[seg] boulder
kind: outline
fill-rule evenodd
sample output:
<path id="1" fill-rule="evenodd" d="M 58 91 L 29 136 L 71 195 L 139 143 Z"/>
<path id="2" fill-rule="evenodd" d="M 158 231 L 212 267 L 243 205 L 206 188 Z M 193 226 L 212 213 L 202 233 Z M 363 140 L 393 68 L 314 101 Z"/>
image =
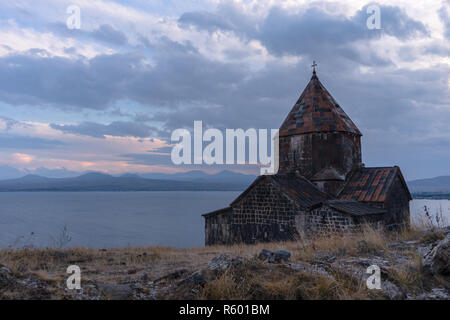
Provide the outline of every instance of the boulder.
<path id="1" fill-rule="evenodd" d="M 195 272 L 185 279 L 179 281 L 178 285 L 191 284 L 195 284 L 203 286 L 206 282 L 206 278 L 204 272 L 201 270 Z"/>
<path id="2" fill-rule="evenodd" d="M 265 249 L 264 249 L 258 254 L 258 259 L 272 263 L 288 262 L 291 256 L 290 252 L 284 250 L 280 250 L 273 252 L 269 250 Z"/>
<path id="3" fill-rule="evenodd" d="M 133 291 L 130 285 L 122 284 L 97 284 L 97 288 L 99 292 L 100 293 L 107 298 L 111 299 L 112 300 L 126 300 L 131 298 L 133 294 Z"/>
<path id="4" fill-rule="evenodd" d="M 424 273 L 430 276 L 439 275 L 450 276 L 450 257 L 449 259 L 450 251 L 450 234 L 447 234 L 445 238 L 432 247 L 431 246 L 427 248 L 429 250 L 424 250 L 422 266 Z"/>
<path id="5" fill-rule="evenodd" d="M 177 270 L 159 278 L 158 278 L 151 282 L 154 284 L 163 280 L 172 280 L 177 279 L 184 275 L 184 274 L 188 272 L 188 270 L 184 269 L 179 269 L 181 270 Z M 148 281 L 148 277 L 147 275 L 143 275 L 147 277 L 146 278 L 142 280 L 147 281 Z"/>
<path id="6" fill-rule="evenodd" d="M 229 254 L 225 253 L 213 258 L 210 262 L 207 267 L 207 269 L 217 271 L 222 271 L 228 269 L 229 267 L 233 267 L 242 264 L 242 259 L 238 257 L 234 258 L 232 258 Z"/>
<path id="7" fill-rule="evenodd" d="M 273 257 L 274 262 L 287 262 L 289 261 L 291 256 L 290 252 L 283 250 L 279 250 L 274 252 Z"/>
<path id="8" fill-rule="evenodd" d="M 442 288 L 435 288 L 430 291 L 432 292 L 422 294 L 416 298 L 419 300 L 450 300 L 450 291 Z"/>
<path id="9" fill-rule="evenodd" d="M 406 299 L 407 296 L 405 291 L 400 288 L 391 282 L 386 280 L 385 280 L 381 282 L 381 289 L 385 296 L 392 300 L 399 300 Z"/>
<path id="10" fill-rule="evenodd" d="M 269 250 L 265 249 L 264 249 L 259 253 L 258 258 L 259 259 L 263 261 L 269 260 L 273 255 L 273 252 Z"/>
<path id="11" fill-rule="evenodd" d="M 14 280 L 15 279 L 13 274 L 12 272 L 7 266 L 0 263 L 0 289 L 3 288 L 4 288 L 11 284 Z"/>

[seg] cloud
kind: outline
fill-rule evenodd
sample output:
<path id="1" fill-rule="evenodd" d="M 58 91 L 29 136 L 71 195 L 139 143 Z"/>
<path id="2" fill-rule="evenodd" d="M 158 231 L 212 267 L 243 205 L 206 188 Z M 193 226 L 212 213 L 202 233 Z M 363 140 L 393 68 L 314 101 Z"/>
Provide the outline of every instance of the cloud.
<path id="1" fill-rule="evenodd" d="M 17 124 L 17 121 L 8 117 L 4 117 L 0 116 L 0 130 L 8 130 L 16 124 Z"/>
<path id="2" fill-rule="evenodd" d="M 272 7 L 264 18 L 256 24 L 251 16 L 245 15 L 233 6 L 220 6 L 216 13 L 204 12 L 191 12 L 183 14 L 179 19 L 180 27 L 193 26 L 198 29 L 210 32 L 219 30 L 235 32 L 239 36 L 243 36 L 249 39 L 259 40 L 271 53 L 279 56 L 287 54 L 309 54 L 321 57 L 322 50 L 340 50 L 351 43 L 362 40 L 377 39 L 384 35 L 389 35 L 402 40 L 418 36 L 427 36 L 428 32 L 425 26 L 419 21 L 412 19 L 400 8 L 392 6 L 380 6 L 382 30 L 369 30 L 365 24 L 370 14 L 366 14 L 367 5 L 350 17 L 330 14 L 313 4 L 297 13 L 277 6 Z"/>
<path id="3" fill-rule="evenodd" d="M 450 20 L 449 15 L 447 11 L 447 6 L 445 5 L 441 7 L 441 8 L 439 11 L 439 16 L 444 26 L 444 34 L 446 39 L 449 40 L 450 40 Z"/>
<path id="4" fill-rule="evenodd" d="M 56 34 L 65 38 L 77 38 L 78 40 L 93 41 L 98 41 L 106 45 L 125 46 L 129 44 L 128 38 L 126 34 L 116 29 L 109 24 L 103 24 L 99 26 L 92 30 L 76 29 L 68 29 L 66 24 L 58 22 L 47 25 L 48 30 Z"/>
<path id="5" fill-rule="evenodd" d="M 171 158 L 170 154 L 160 154 L 148 153 L 146 154 L 121 154 L 120 156 L 124 158 L 129 162 L 133 164 L 144 165 L 155 165 L 172 166 L 174 165 L 172 161 L 171 162 Z"/>
<path id="6" fill-rule="evenodd" d="M 41 138 L 35 137 L 23 136 L 1 135 L 0 133 L 0 148 L 19 149 L 45 149 L 59 147 L 66 145 L 64 142 L 58 140 Z"/>
<path id="7" fill-rule="evenodd" d="M 33 50 L 26 53 L 14 54 L 0 58 L 0 100 L 10 104 L 48 105 L 63 108 L 76 108 L 103 109 L 107 107 L 109 103 L 123 97 L 125 93 L 123 89 L 124 82 L 128 81 L 136 76 L 135 72 L 142 66 L 142 56 L 134 53 L 97 56 L 92 59 L 71 59 L 67 58 L 37 55 Z"/>
<path id="8" fill-rule="evenodd" d="M 205 30 L 211 33 L 219 30 L 226 31 L 230 31 L 234 32 L 240 36 L 248 36 L 255 35 L 257 30 L 256 26 L 258 22 L 256 17 L 244 13 L 240 7 L 236 4 L 231 2 L 222 2 L 217 7 L 215 12 L 199 11 L 186 12 L 181 15 L 178 20 L 179 27 L 186 28 L 193 27 L 201 30 Z"/>
<path id="9" fill-rule="evenodd" d="M 97 138 L 105 138 L 106 135 L 124 137 L 135 137 L 144 138 L 156 135 L 158 131 L 158 129 L 149 126 L 143 123 L 139 123 L 122 121 L 116 121 L 106 125 L 92 122 L 85 122 L 75 125 L 68 125 L 50 124 L 51 128 L 67 133 L 90 136 Z"/>
<path id="10" fill-rule="evenodd" d="M 219 95 L 231 90 L 233 85 L 245 76 L 246 66 L 239 63 L 230 64 L 213 61 L 194 51 L 190 43 L 179 43 L 162 38 L 156 54 L 156 65 L 150 66 L 144 55 L 136 52 L 108 55 L 100 55 L 90 59 L 72 59 L 60 57 L 40 56 L 32 52 L 7 56 L 0 59 L 0 100 L 10 104 L 43 104 L 59 108 L 94 109 L 105 109 L 121 99 L 129 99 L 145 104 L 161 105 L 173 107 L 182 102 L 205 101 L 215 101 Z"/>
<path id="11" fill-rule="evenodd" d="M 156 153 L 166 154 L 170 154 L 172 150 L 173 147 L 171 146 L 163 146 L 165 147 L 156 148 L 151 150 L 151 152 Z"/>
<path id="12" fill-rule="evenodd" d="M 34 157 L 31 155 L 26 154 L 22 153 L 14 153 L 13 156 L 16 162 L 23 163 L 27 164 L 33 161 Z"/>
<path id="13" fill-rule="evenodd" d="M 435 24 L 429 21 L 431 15 L 445 24 L 448 32 L 448 12 L 435 6 L 428 7 L 426 16 L 411 15 L 421 6 L 411 3 L 407 7 L 381 6 L 381 30 L 367 30 L 367 6 L 359 8 L 337 4 L 339 11 L 318 2 L 292 6 L 261 2 L 256 3 L 222 2 L 211 11 L 190 9 L 179 16 L 169 16 L 152 11 L 151 15 L 143 9 L 126 11 L 122 5 L 97 1 L 83 10 L 86 29 L 69 32 L 59 19 L 40 19 L 41 26 L 31 30 L 19 25 L 11 30 L 23 30 L 12 37 L 8 36 L 6 53 L 0 57 L 0 101 L 27 111 L 17 116 L 10 114 L 0 121 L 0 129 L 8 129 L 14 125 L 10 118 L 32 118 L 39 112 L 38 120 L 50 124 L 52 139 L 64 141 L 78 139 L 76 151 L 57 153 L 60 149 L 50 145 L 51 157 L 70 158 L 85 156 L 87 161 L 118 157 L 126 163 L 145 166 L 151 163 L 166 163 L 167 158 L 144 152 L 163 153 L 168 149 L 155 150 L 141 145 L 138 140 L 158 137 L 167 140 L 172 130 L 179 128 L 192 128 L 194 120 L 203 120 L 204 127 L 229 128 L 278 128 L 310 78 L 311 60 L 317 60 L 319 78 L 364 133 L 364 150 L 370 161 L 389 160 L 391 150 L 408 150 L 408 154 L 420 152 L 419 147 L 430 144 L 441 151 L 439 170 L 446 171 L 442 161 L 450 159 L 444 149 L 448 146 L 450 110 L 448 72 L 448 47 L 436 33 Z M 98 20 L 88 20 L 105 7 L 93 8 L 98 4 L 104 4 L 107 12 Z M 414 157 L 398 156 L 398 164 L 407 163 L 413 168 Z M 28 33 L 26 46 L 18 40 Z M 121 150 L 131 141 L 134 149 Z M 109 146 L 100 152 L 100 144 Z M 49 25 L 47 21 L 60 21 Z M 131 24 L 128 12 L 133 16 Z M 69 118 L 73 124 L 65 123 Z"/>

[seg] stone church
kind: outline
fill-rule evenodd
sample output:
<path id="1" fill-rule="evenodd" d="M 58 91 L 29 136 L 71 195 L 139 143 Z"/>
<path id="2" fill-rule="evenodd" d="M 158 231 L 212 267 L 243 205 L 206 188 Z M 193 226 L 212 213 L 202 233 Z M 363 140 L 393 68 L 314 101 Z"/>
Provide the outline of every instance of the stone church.
<path id="1" fill-rule="evenodd" d="M 228 207 L 205 214 L 205 245 L 228 244 L 239 242 L 252 243 L 266 241 L 295 240 L 305 236 L 325 232 L 357 229 L 364 222 L 376 227 L 397 228 L 408 227 L 410 217 L 409 202 L 412 198 L 399 167 L 365 167 L 362 160 L 360 131 L 319 80 L 314 68 L 312 77 L 298 100 L 281 126 L 279 132 L 279 172 L 275 175 L 261 175 L 238 197 Z"/>

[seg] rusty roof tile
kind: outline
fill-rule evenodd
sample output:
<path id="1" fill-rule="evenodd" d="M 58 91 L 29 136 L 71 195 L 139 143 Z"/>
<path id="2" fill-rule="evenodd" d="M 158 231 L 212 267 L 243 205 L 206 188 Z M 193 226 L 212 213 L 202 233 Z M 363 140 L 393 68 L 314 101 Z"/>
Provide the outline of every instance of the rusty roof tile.
<path id="1" fill-rule="evenodd" d="M 397 174 L 407 190 L 407 187 L 399 168 L 395 166 L 396 167 L 368 168 L 362 168 L 352 173 L 352 174 L 348 182 L 339 195 L 339 199 L 351 199 L 364 202 L 384 202 Z"/>
<path id="2" fill-rule="evenodd" d="M 298 100 L 281 126 L 279 133 L 280 137 L 285 136 L 315 132 L 347 132 L 358 135 L 362 135 L 360 131 L 344 111 L 329 93 L 319 80 L 316 74 L 314 74 Z"/>

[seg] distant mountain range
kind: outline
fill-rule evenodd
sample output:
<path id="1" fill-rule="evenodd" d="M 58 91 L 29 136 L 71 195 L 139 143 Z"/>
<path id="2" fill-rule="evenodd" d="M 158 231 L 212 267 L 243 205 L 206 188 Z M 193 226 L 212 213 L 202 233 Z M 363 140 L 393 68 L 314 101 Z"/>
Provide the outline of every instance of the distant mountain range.
<path id="1" fill-rule="evenodd" d="M 413 196 L 419 198 L 433 198 L 450 199 L 450 176 L 440 176 L 434 178 L 414 180 L 408 182 L 408 185 Z"/>
<path id="2" fill-rule="evenodd" d="M 255 178 L 255 176 L 242 174 L 229 171 L 223 171 L 216 174 L 207 174 L 201 171 L 191 171 L 186 173 L 166 174 L 144 174 L 143 176 L 128 173 L 120 176 L 116 176 L 95 172 L 86 173 L 77 177 L 55 178 L 44 177 L 39 175 L 29 174 L 20 178 L 3 180 L 0 181 L 0 192 L 13 191 L 240 191 L 245 189 Z"/>
<path id="3" fill-rule="evenodd" d="M 169 174 L 163 173 L 127 173 L 120 175 L 112 175 L 96 172 L 74 172 L 63 168 L 55 170 L 43 168 L 36 169 L 33 173 L 23 176 L 23 172 L 8 166 L 0 166 L 0 178 L 8 177 L 10 179 L 0 180 L 0 192 L 5 191 L 177 191 L 186 190 L 199 191 L 203 190 L 220 191 L 241 191 L 250 185 L 256 177 L 255 175 L 248 175 L 226 170 L 212 175 L 199 170 Z M 450 176 L 442 176 L 433 178 L 408 181 L 408 187 L 415 198 L 443 198 L 450 199 Z"/>

